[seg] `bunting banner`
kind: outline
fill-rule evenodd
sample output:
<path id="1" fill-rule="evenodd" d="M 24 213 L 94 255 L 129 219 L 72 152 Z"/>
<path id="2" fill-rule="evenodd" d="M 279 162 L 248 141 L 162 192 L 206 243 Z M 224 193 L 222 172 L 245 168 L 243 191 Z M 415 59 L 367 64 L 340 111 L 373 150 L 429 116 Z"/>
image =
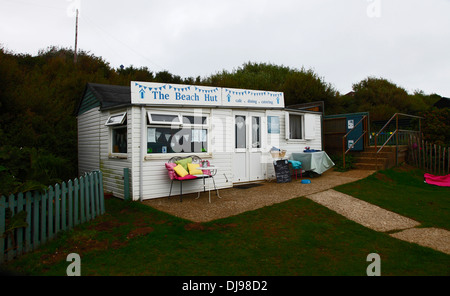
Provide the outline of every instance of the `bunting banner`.
<path id="1" fill-rule="evenodd" d="M 232 107 L 241 107 L 245 108 L 249 107 L 266 108 L 284 108 L 284 93 L 278 92 L 225 88 L 175 84 L 168 84 L 148 82 L 141 82 L 131 81 L 131 100 L 132 104 L 158 105 L 184 105 L 217 107 L 221 106 Z"/>

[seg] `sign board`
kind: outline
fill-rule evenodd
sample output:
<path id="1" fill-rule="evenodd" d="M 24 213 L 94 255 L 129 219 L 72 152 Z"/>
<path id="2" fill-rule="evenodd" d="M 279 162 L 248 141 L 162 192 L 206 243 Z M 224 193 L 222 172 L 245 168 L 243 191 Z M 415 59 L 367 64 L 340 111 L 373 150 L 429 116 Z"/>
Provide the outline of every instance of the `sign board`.
<path id="1" fill-rule="evenodd" d="M 349 119 L 347 122 L 348 128 L 348 130 L 350 130 L 354 128 L 354 121 L 353 119 Z"/>
<path id="2" fill-rule="evenodd" d="M 226 88 L 222 88 L 222 106 L 239 107 L 259 107 L 280 108 L 284 107 L 284 96 L 282 92 L 259 91 L 255 90 L 236 89 Z"/>
<path id="3" fill-rule="evenodd" d="M 176 84 L 170 84 L 147 82 L 141 82 L 131 81 L 131 104 L 158 105 L 185 105 L 211 107 L 217 107 L 221 106 L 228 107 L 236 107 L 247 108 L 251 107 L 260 108 L 284 108 L 284 94 L 281 92 L 277 92 L 250 90 L 213 87 Z"/>
<path id="4" fill-rule="evenodd" d="M 274 161 L 274 167 L 276 175 L 277 183 L 286 183 L 291 182 L 291 175 L 288 160 L 276 160 L 278 161 Z"/>
<path id="5" fill-rule="evenodd" d="M 221 89 L 216 87 L 210 87 L 174 84 L 153 83 L 145 82 L 133 82 L 131 84 L 131 104 L 162 105 L 180 105 L 207 106 L 216 107 L 221 105 Z"/>

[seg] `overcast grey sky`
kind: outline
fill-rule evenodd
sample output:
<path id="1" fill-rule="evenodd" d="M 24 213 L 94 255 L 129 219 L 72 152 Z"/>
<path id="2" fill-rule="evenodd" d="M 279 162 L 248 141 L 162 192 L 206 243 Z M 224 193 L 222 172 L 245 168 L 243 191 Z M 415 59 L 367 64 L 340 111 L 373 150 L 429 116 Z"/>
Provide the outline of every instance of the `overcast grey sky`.
<path id="1" fill-rule="evenodd" d="M 342 93 L 349 92 L 354 84 L 370 76 L 386 78 L 409 91 L 422 90 L 427 94 L 436 93 L 450 98 L 450 0 L 238 0 L 171 0 L 157 1 L 129 0 L 125 1 L 73 0 L 0 0 L 0 45 L 16 53 L 38 54 L 38 50 L 51 46 L 74 47 L 75 25 L 74 8 L 80 9 L 79 24 L 78 48 L 100 56 L 114 67 L 125 66 L 146 67 L 155 72 L 165 70 L 183 77 L 205 77 L 223 70 L 231 71 L 249 61 L 271 63 L 290 67 L 311 69 Z"/>

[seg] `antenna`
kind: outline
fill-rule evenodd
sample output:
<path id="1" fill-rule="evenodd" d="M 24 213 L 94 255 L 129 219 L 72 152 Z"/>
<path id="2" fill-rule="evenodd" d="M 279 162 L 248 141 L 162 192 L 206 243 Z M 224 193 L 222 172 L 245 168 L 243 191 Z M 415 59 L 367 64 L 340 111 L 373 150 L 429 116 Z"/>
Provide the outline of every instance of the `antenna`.
<path id="1" fill-rule="evenodd" d="M 76 21 L 75 38 L 75 42 L 74 59 L 74 64 L 78 63 L 77 62 L 77 44 L 78 28 L 78 9 L 76 9 Z"/>

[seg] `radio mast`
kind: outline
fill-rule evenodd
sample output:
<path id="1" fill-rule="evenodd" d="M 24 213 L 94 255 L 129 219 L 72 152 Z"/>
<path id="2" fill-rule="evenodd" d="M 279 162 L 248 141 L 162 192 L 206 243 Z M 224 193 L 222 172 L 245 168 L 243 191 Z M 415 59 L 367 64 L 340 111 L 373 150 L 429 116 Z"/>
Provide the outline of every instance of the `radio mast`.
<path id="1" fill-rule="evenodd" d="M 74 58 L 74 64 L 78 63 L 77 62 L 77 44 L 78 28 L 78 9 L 76 9 L 76 20 L 75 37 L 75 41 Z"/>

